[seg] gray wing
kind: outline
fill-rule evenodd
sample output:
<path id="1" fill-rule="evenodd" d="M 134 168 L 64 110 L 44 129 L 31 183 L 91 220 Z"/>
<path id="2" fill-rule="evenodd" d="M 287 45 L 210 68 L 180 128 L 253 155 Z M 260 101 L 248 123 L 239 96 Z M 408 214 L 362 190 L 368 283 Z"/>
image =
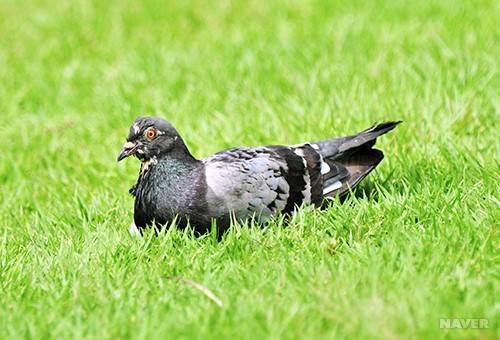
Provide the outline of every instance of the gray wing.
<path id="1" fill-rule="evenodd" d="M 203 160 L 205 165 L 207 188 L 207 203 L 211 215 L 219 217 L 232 214 L 238 219 L 243 219 L 255 215 L 259 220 L 264 221 L 285 208 L 290 195 L 290 186 L 284 175 L 288 169 L 286 161 L 270 148 L 264 147 L 260 148 L 237 148 L 222 152 Z"/>

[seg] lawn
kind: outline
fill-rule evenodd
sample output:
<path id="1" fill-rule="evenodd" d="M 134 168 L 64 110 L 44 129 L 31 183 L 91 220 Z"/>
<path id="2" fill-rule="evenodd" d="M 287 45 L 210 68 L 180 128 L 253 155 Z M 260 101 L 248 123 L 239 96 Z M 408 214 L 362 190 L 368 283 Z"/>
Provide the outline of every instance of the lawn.
<path id="1" fill-rule="evenodd" d="M 499 334 L 499 158 L 500 78 L 498 73 L 500 49 L 500 7 L 496 1 L 233 1 L 6 1 L 0 3 L 0 338 L 74 339 L 157 338 L 302 338 L 497 338 Z M 344 204 L 335 201 L 323 212 L 303 207 L 286 227 L 279 219 L 262 229 L 235 225 L 219 242 L 213 233 L 200 238 L 172 228 L 158 237 L 150 233 L 138 240 L 127 233 L 133 214 L 133 199 L 127 192 L 137 177 L 139 162 L 131 158 L 117 165 L 116 158 L 134 118 L 140 115 L 159 115 L 173 122 L 196 157 L 203 157 L 230 146 L 296 143 L 357 132 L 376 122 L 402 119 L 404 123 L 377 142 L 387 157 Z M 487 319 L 488 329 L 440 329 L 440 318 Z"/>

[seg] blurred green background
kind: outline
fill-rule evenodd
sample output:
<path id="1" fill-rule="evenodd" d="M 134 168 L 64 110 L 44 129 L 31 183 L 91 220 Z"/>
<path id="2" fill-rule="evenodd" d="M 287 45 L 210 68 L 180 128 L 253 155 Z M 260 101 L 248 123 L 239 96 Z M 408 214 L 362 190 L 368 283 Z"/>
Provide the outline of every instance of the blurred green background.
<path id="1" fill-rule="evenodd" d="M 180 338 L 294 338 L 371 337 L 496 338 L 498 334 L 498 154 L 500 5 L 494 1 L 112 1 L 1 1 L 0 13 L 0 338 Z M 174 123 L 195 155 L 203 157 L 230 146 L 295 143 L 357 132 L 377 121 L 403 119 L 404 124 L 378 142 L 387 156 L 379 169 L 345 205 L 334 204 L 323 213 L 303 208 L 286 229 L 278 222 L 264 229 L 236 227 L 219 243 L 210 235 L 198 238 L 173 230 L 162 236 L 135 240 L 128 235 L 133 203 L 127 191 L 136 179 L 139 164 L 132 160 L 119 165 L 114 162 L 134 118 L 141 115 L 159 115 Z M 440 330 L 438 318 L 488 318 L 488 330 Z M 192 287 L 170 278 L 187 277 L 208 287 L 224 302 L 221 308 Z"/>

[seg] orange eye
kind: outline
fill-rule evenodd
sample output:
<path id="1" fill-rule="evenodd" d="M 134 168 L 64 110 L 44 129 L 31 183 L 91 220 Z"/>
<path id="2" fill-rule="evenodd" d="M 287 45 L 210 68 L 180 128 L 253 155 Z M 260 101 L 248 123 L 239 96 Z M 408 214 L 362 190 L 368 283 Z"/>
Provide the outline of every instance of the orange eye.
<path id="1" fill-rule="evenodd" d="M 154 139 L 155 137 L 156 139 L 157 133 L 156 129 L 152 128 L 150 128 L 146 130 L 145 133 L 146 138 L 148 138 L 150 140 Z"/>

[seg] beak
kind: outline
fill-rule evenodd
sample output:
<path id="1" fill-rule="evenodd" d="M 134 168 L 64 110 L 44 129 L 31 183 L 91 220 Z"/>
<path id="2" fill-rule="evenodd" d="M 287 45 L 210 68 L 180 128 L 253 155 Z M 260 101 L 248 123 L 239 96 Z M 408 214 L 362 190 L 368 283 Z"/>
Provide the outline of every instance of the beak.
<path id="1" fill-rule="evenodd" d="M 123 147 L 117 159 L 118 162 L 131 155 L 134 154 L 139 145 L 139 143 L 127 142 L 123 145 Z"/>

